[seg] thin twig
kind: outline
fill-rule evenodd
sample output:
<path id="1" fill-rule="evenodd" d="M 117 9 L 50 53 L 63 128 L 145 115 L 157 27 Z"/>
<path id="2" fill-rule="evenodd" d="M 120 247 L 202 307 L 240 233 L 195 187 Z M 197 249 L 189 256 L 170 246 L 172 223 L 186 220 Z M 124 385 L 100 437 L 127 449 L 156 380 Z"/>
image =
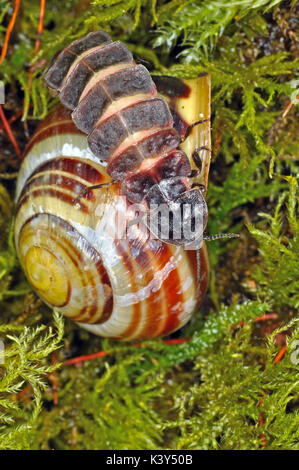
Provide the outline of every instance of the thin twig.
<path id="1" fill-rule="evenodd" d="M 45 12 L 46 0 L 41 0 L 40 5 L 40 13 L 38 29 L 38 33 L 35 45 L 35 55 L 37 54 L 40 48 L 41 39 L 42 31 L 43 33 L 44 16 Z"/>
<path id="2" fill-rule="evenodd" d="M 9 124 L 11 124 L 13 123 L 23 115 L 24 111 L 24 109 L 22 109 L 12 116 L 7 120 Z M 0 130 L 3 130 L 4 128 L 4 124 L 0 125 Z M 29 109 L 33 108 L 32 107 L 32 102 L 29 106 Z"/>
<path id="3" fill-rule="evenodd" d="M 274 360 L 274 364 L 277 364 L 284 356 L 287 348 L 286 345 L 284 345 L 276 356 Z M 262 433 L 260 434 L 261 444 L 264 449 L 266 448 L 266 437 L 264 433 Z M 259 426 L 265 425 L 264 424 L 264 418 L 262 412 L 260 412 L 259 415 Z M 263 396 L 259 398 L 258 407 L 260 408 L 262 404 L 263 400 Z M 266 392 L 264 389 L 263 392 Z"/>
<path id="4" fill-rule="evenodd" d="M 282 115 L 283 120 L 289 112 L 292 107 L 296 102 L 297 100 L 298 102 L 299 96 L 299 95 L 291 101 L 290 102 L 285 109 Z"/>
<path id="5" fill-rule="evenodd" d="M 42 32 L 43 32 L 44 18 L 46 4 L 46 0 L 40 0 L 40 7 L 39 22 L 37 36 L 35 44 L 34 57 L 37 54 L 40 48 Z M 31 66 L 29 71 L 27 87 L 28 91 L 28 95 L 29 94 L 31 89 L 33 76 L 33 66 Z M 24 122 L 24 127 L 25 133 L 27 138 L 29 138 L 29 134 L 28 130 L 27 119 L 25 119 Z M 24 100 L 24 104 L 23 108 L 25 109 L 25 97 Z"/>
<path id="6" fill-rule="evenodd" d="M 3 109 L 1 103 L 0 105 L 0 117 L 3 123 L 4 128 L 15 150 L 19 158 L 21 159 L 21 152 L 13 133 L 10 126 L 8 121 L 7 120 Z"/>
<path id="7" fill-rule="evenodd" d="M 284 345 L 276 356 L 274 360 L 275 365 L 276 364 L 282 359 L 285 354 L 286 350 L 286 345 Z"/>
<path id="8" fill-rule="evenodd" d="M 16 0 L 14 10 L 6 31 L 4 42 L 1 53 L 0 62 L 0 66 L 4 60 L 6 56 L 9 41 L 11 33 L 14 27 L 17 16 L 19 9 L 21 1 L 22 0 Z"/>
<path id="9" fill-rule="evenodd" d="M 20 117 L 22 116 L 23 112 L 23 110 L 21 110 L 14 115 L 8 119 L 8 123 L 11 124 L 15 121 Z M 4 129 L 4 125 L 1 125 L 0 128 L 0 130 Z"/>
<path id="10" fill-rule="evenodd" d="M 104 351 L 99 351 L 97 352 L 92 354 L 75 357 L 68 360 L 63 363 L 64 366 L 72 365 L 80 363 L 98 358 L 107 356 L 111 353 Z M 163 343 L 168 345 L 181 344 L 190 341 L 190 339 L 188 338 L 182 338 L 180 339 L 174 339 L 164 340 Z M 134 347 L 141 347 L 143 343 L 138 343 L 134 345 L 132 346 Z"/>

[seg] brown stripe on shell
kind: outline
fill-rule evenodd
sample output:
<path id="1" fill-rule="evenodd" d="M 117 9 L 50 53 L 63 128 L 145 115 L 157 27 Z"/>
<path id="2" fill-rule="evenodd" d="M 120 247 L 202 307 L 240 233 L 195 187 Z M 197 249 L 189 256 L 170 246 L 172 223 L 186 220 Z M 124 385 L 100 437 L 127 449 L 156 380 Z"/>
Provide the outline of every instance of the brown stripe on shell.
<path id="1" fill-rule="evenodd" d="M 53 233 L 49 232 L 49 238 L 62 249 L 65 254 L 72 262 L 76 268 L 85 294 L 85 287 L 91 286 L 93 291 L 93 301 L 91 305 L 85 305 L 77 315 L 67 317 L 75 321 L 93 324 L 101 324 L 108 320 L 112 313 L 113 309 L 113 294 L 108 296 L 105 303 L 99 319 L 94 322 L 93 317 L 97 312 L 98 308 L 97 299 L 97 291 L 95 281 L 92 275 L 92 272 L 81 270 L 79 266 L 84 266 L 84 256 L 75 246 L 76 239 L 80 238 L 86 246 L 85 250 L 88 250 L 90 262 L 93 262 L 99 275 L 100 281 L 103 286 L 107 286 L 106 291 L 110 290 L 112 294 L 111 282 L 108 274 L 102 262 L 100 255 L 78 231 L 64 220 L 58 217 L 44 212 L 42 215 L 48 217 L 48 219 L 59 226 L 65 231 L 72 234 L 72 241 L 65 238 L 58 238 L 58 233 Z M 41 215 L 37 214 L 29 218 L 23 225 L 20 230 L 18 240 L 19 246 L 20 236 L 24 227 L 29 223 Z M 68 301 L 70 300 L 71 290 L 69 288 L 68 297 Z M 65 307 L 67 303 L 65 301 L 59 308 Z M 46 245 L 42 248 L 47 250 Z M 87 314 L 87 318 L 84 316 Z"/>
<path id="2" fill-rule="evenodd" d="M 197 283 L 197 308 L 204 297 L 207 289 L 209 278 L 209 267 L 207 246 L 204 242 L 200 250 L 200 279 L 198 284 L 197 273 L 198 269 L 197 268 L 197 261 L 196 250 L 185 250 L 188 261 L 193 273 L 193 276 Z"/>
<path id="3" fill-rule="evenodd" d="M 182 311 L 183 303 L 184 300 L 182 294 L 177 290 L 181 288 L 181 282 L 177 267 L 170 271 L 167 277 L 164 282 L 164 288 L 167 301 L 168 309 L 167 315 L 165 320 L 165 324 L 163 330 L 159 334 L 165 335 L 178 328 L 180 323 L 179 316 Z M 166 244 L 162 244 L 159 253 L 159 258 L 163 260 L 165 264 L 168 262 L 173 255 L 170 247 Z M 173 309 L 180 304 L 180 307 Z"/>
<path id="4" fill-rule="evenodd" d="M 138 335 L 140 339 L 148 337 L 154 337 L 158 335 L 162 329 L 161 324 L 165 317 L 165 312 L 167 312 L 168 307 L 163 284 L 160 289 L 157 291 L 152 290 L 151 294 L 145 299 L 146 316 L 145 323 Z M 142 269 L 145 283 L 146 284 L 153 281 L 155 272 L 159 272 L 160 257 L 160 246 L 163 246 L 161 241 L 155 240 L 150 240 L 149 238 L 145 244 L 138 243 L 138 251 L 134 257 L 134 259 Z M 134 240 L 129 240 L 129 245 L 132 251 L 134 247 Z M 159 257 L 156 258 L 158 249 L 159 251 Z"/>
<path id="5" fill-rule="evenodd" d="M 33 137 L 27 145 L 25 151 L 26 155 L 33 147 L 33 146 L 47 138 L 57 135 L 66 134 L 81 134 L 82 132 L 76 128 L 72 121 L 65 121 L 58 124 L 52 124 L 46 127 L 44 127 L 37 133 Z"/>
<path id="6" fill-rule="evenodd" d="M 60 125 L 64 123 L 69 123 L 72 134 L 73 133 L 82 134 L 76 127 L 72 120 L 71 112 L 67 109 L 60 103 L 54 108 L 54 110 L 47 115 L 38 125 L 33 136 L 28 143 L 25 149 L 24 155 L 28 154 L 28 150 L 32 148 L 31 141 L 37 137 L 45 129 L 54 126 L 57 130 L 57 134 L 60 134 L 59 129 Z"/>
<path id="7" fill-rule="evenodd" d="M 104 180 L 103 174 L 97 169 L 89 163 L 77 158 L 65 157 L 59 156 L 54 159 L 46 161 L 47 162 L 41 165 L 32 173 L 31 178 L 37 174 L 42 172 L 51 171 L 60 171 L 64 173 L 68 173 L 79 177 L 92 185 L 100 183 Z"/>
<path id="8" fill-rule="evenodd" d="M 52 173 L 45 173 L 40 175 L 36 174 L 35 176 L 30 178 L 27 183 L 24 187 L 20 195 L 20 199 L 28 192 L 34 192 L 38 188 L 42 189 L 43 188 L 47 189 L 48 186 L 54 186 L 56 189 L 59 188 L 66 190 L 73 193 L 73 201 L 87 186 L 75 179 L 60 174 Z M 85 199 L 89 201 L 95 201 L 96 199 L 92 191 L 88 191 L 79 199 Z"/>
<path id="9" fill-rule="evenodd" d="M 98 309 L 96 283 L 95 285 L 94 279 L 89 271 L 83 271 L 88 278 L 88 283 L 84 282 L 84 286 L 91 285 L 93 289 L 94 299 L 92 305 L 89 307 L 88 318 L 84 318 L 84 322 L 100 324 L 106 322 L 111 315 L 113 307 L 113 298 L 111 295 L 106 301 L 100 319 L 96 321 L 92 320 Z M 101 284 L 109 286 L 112 293 L 112 290 L 110 280 L 107 272 L 101 260 L 100 254 L 94 249 L 84 237 L 66 222 L 60 219 L 60 223 L 66 231 L 72 230 L 74 239 L 80 237 L 87 245 L 87 249 L 91 251 L 89 255 L 93 262 L 97 259 L 95 265 L 100 278 Z M 64 242 L 70 250 L 72 250 L 76 255 L 81 265 L 84 265 L 84 258 L 79 250 L 76 249 L 74 244 L 64 238 Z M 80 322 L 79 317 L 83 314 L 80 311 L 80 314 L 72 319 L 76 321 Z M 76 262 L 77 267 L 81 266 Z"/>
<path id="10" fill-rule="evenodd" d="M 42 196 L 49 196 L 60 200 L 72 206 L 74 205 L 74 198 L 71 196 L 61 191 L 51 188 L 40 188 L 42 189 L 37 189 L 28 194 L 24 194 L 23 198 L 19 199 L 16 208 L 15 213 L 17 216 L 19 211 L 22 207 L 22 205 L 32 198 Z M 89 215 L 90 209 L 81 199 L 78 202 L 81 211 Z"/>
<path id="11" fill-rule="evenodd" d="M 138 292 L 138 286 L 136 285 L 134 268 L 128 254 L 128 240 L 122 240 L 115 243 L 115 247 L 119 255 L 120 255 L 129 275 L 130 282 L 132 286 L 133 292 Z M 133 303 L 133 314 L 130 322 L 128 326 L 124 332 L 118 336 L 114 338 L 120 340 L 129 338 L 134 335 L 134 333 L 138 326 L 140 322 L 141 318 L 141 307 L 140 302 Z"/>

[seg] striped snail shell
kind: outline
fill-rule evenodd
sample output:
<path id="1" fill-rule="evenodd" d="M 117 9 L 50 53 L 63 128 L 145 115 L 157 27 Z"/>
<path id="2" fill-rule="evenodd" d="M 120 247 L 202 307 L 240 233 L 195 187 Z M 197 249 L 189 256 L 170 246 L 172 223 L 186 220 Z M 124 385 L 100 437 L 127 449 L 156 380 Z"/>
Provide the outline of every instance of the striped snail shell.
<path id="1" fill-rule="evenodd" d="M 27 147 L 18 177 L 16 193 L 15 242 L 20 261 L 29 282 L 43 301 L 94 334 L 115 339 L 126 340 L 146 339 L 169 334 L 188 322 L 204 296 L 208 281 L 208 259 L 205 244 L 200 251 L 200 280 L 198 284 L 196 251 L 166 244 L 159 240 L 153 239 L 138 225 L 133 225 L 131 235 L 117 239 L 114 231 L 116 220 L 122 217 L 128 222 L 134 217 L 129 205 L 121 195 L 119 183 L 88 192 L 75 204 L 76 198 L 85 187 L 111 181 L 104 165 L 96 159 L 88 147 L 86 135 L 77 129 L 72 122 L 70 111 L 59 105 L 40 125 Z M 183 134 L 187 125 L 209 115 L 209 99 L 210 83 L 208 75 L 195 80 L 185 81 L 170 79 L 163 83 L 163 77 L 157 78 L 157 87 L 161 89 L 174 115 L 177 129 Z M 182 146 L 189 157 L 195 147 L 211 145 L 209 124 L 196 127 Z M 202 158 L 202 171 L 197 181 L 207 186 L 209 155 L 204 152 Z"/>

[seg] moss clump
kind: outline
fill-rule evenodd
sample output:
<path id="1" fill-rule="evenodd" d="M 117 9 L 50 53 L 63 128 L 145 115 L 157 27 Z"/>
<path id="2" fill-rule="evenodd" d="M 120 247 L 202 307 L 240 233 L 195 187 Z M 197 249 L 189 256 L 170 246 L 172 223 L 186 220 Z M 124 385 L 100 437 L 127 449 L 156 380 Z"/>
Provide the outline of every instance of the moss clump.
<path id="1" fill-rule="evenodd" d="M 115 38 L 126 42 L 137 56 L 146 60 L 149 68 L 157 74 L 191 77 L 202 71 L 211 72 L 213 88 L 213 153 L 208 196 L 210 212 L 208 228 L 211 234 L 227 231 L 240 232 L 241 239 L 210 243 L 209 249 L 212 272 L 209 292 L 199 314 L 175 338 L 190 338 L 182 344 L 168 345 L 159 340 L 145 342 L 139 347 L 111 342 L 91 336 L 66 320 L 64 335 L 60 318 L 53 314 L 31 292 L 17 261 L 12 239 L 13 183 L 8 174 L 18 166 L 6 134 L 1 129 L 0 242 L 0 337 L 6 348 L 5 364 L 0 364 L 0 449 L 167 449 L 299 449 L 298 420 L 299 389 L 296 344 L 299 335 L 295 312 L 298 307 L 298 233 L 295 164 L 298 136 L 296 131 L 298 86 L 295 30 L 298 25 L 298 6 L 293 2 L 275 0 L 235 1 L 232 5 L 220 0 L 168 1 L 133 0 L 129 1 L 47 1 L 40 51 L 34 54 L 40 4 L 38 0 L 23 0 L 0 72 L 7 88 L 5 111 L 8 118 L 22 109 L 30 133 L 56 102 L 42 85 L 41 76 L 47 62 L 54 53 L 70 41 L 94 29 L 103 28 Z M 104 349 L 109 355 L 76 366 L 62 365 L 56 373 L 56 353 L 58 363 L 69 357 L 96 352 Z M 0 39 L 2 45 L 12 13 L 11 2 L 1 0 Z M 26 137 L 22 121 L 15 121 L 12 126 L 20 147 L 25 147 Z"/>

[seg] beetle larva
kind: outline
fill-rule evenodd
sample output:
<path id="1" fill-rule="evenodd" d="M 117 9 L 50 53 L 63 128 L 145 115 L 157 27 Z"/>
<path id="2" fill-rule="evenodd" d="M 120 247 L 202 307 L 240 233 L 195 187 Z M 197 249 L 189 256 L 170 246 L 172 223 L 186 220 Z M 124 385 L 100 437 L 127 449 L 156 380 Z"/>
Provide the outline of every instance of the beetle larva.
<path id="1" fill-rule="evenodd" d="M 207 222 L 208 212 L 202 188 L 193 184 L 191 166 L 187 155 L 178 147 L 181 141 L 181 137 L 173 125 L 173 119 L 166 101 L 157 95 L 156 87 L 144 65 L 136 65 L 128 48 L 122 42 L 112 42 L 108 34 L 102 31 L 96 31 L 74 42 L 63 50 L 52 62 L 45 73 L 44 78 L 47 85 L 58 92 L 62 104 L 72 111 L 72 118 L 77 127 L 88 135 L 88 144 L 94 155 L 101 161 L 107 161 L 107 173 L 116 181 L 122 181 L 122 191 L 130 202 L 142 204 L 148 215 L 146 219 L 152 231 L 160 239 L 169 243 L 187 245 L 191 243 L 200 245 Z M 159 206 L 168 209 L 163 212 L 152 209 Z M 206 121 L 202 119 L 196 124 L 202 124 Z M 160 217 L 158 225 L 156 217 Z M 195 164 L 199 161 L 194 158 Z"/>
<path id="2" fill-rule="evenodd" d="M 71 117 L 71 111 L 59 106 L 40 125 L 27 147 L 17 183 L 15 228 L 15 241 L 19 257 L 27 278 L 39 296 L 47 303 L 95 334 L 115 339 L 133 340 L 167 335 L 187 323 L 205 295 L 208 279 L 208 259 L 205 244 L 200 251 L 200 281 L 198 285 L 198 270 L 196 252 L 153 238 L 137 224 L 132 227 L 133 232 L 126 237 L 119 239 L 114 236 L 114 224 L 121 214 L 129 223 L 135 215 L 130 211 L 131 202 L 124 203 L 122 182 L 99 189 L 83 192 L 91 186 L 108 183 L 112 180 L 107 171 L 107 164 L 93 154 L 88 146 L 86 135 L 75 126 Z M 156 82 L 171 110 L 176 131 L 180 136 L 184 135 L 188 126 L 197 120 L 209 118 L 210 83 L 207 75 L 194 80 L 185 81 L 168 78 L 165 86 L 165 77 L 156 77 Z M 208 119 L 202 126 L 196 127 L 181 146 L 188 156 L 198 147 L 211 147 Z M 209 153 L 202 151 L 202 170 L 196 180 L 206 187 L 209 167 Z M 83 191 L 78 205 L 74 202 Z M 191 169 L 196 167 L 191 160 Z"/>

